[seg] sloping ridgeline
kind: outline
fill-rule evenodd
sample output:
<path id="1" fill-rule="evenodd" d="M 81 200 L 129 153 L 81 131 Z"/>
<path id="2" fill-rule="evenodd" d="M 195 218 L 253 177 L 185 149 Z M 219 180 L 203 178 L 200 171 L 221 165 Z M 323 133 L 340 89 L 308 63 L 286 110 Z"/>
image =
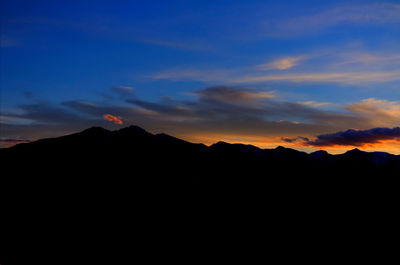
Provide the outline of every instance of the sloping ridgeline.
<path id="1" fill-rule="evenodd" d="M 132 126 L 116 131 L 109 131 L 97 126 L 75 134 L 18 145 L 0 151 L 2 165 L 1 188 L 4 218 L 2 248 L 10 261 L 37 261 L 56 264 L 62 259 L 73 264 L 77 262 L 107 261 L 111 264 L 131 259 L 132 249 L 151 260 L 154 256 L 178 257 L 182 251 L 191 252 L 190 244 L 180 244 L 195 239 L 199 242 L 218 233 L 229 240 L 234 229 L 235 237 L 245 236 L 239 232 L 244 225 L 252 233 L 262 233 L 268 225 L 268 237 L 283 243 L 286 237 L 300 238 L 314 236 L 327 227 L 329 236 L 338 236 L 349 228 L 354 222 L 353 231 L 363 237 L 365 220 L 377 217 L 390 219 L 391 205 L 398 199 L 396 182 L 399 176 L 400 160 L 398 156 L 384 153 L 367 153 L 356 149 L 341 155 L 331 155 L 321 150 L 310 154 L 287 148 L 263 149 L 248 145 L 219 142 L 211 146 L 190 143 L 165 134 L 152 134 L 136 126 Z M 177 244 L 173 239 L 179 239 Z"/>

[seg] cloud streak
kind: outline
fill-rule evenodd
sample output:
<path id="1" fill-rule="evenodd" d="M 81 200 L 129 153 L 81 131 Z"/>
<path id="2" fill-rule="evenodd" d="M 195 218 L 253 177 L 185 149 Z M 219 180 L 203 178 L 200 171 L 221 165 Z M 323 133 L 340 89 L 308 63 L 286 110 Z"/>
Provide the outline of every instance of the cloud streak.
<path id="1" fill-rule="evenodd" d="M 122 122 L 121 117 L 117 117 L 110 114 L 104 114 L 103 116 L 106 120 L 114 123 L 119 125 L 123 125 L 123 120 Z"/>
<path id="2" fill-rule="evenodd" d="M 400 4 L 383 3 L 381 4 L 372 4 L 350 5 L 346 5 L 335 7 L 317 12 L 313 14 L 272 21 L 264 21 L 264 24 L 269 26 L 264 29 L 265 36 L 270 38 L 295 37 L 318 33 L 329 28 L 342 25 L 353 26 L 380 26 L 388 24 L 393 24 L 400 23 Z"/>
<path id="3" fill-rule="evenodd" d="M 115 87 L 111 87 L 111 91 L 114 92 L 118 93 L 124 96 L 129 95 L 131 95 L 134 88 L 129 86 L 113 86 Z"/>
<path id="4" fill-rule="evenodd" d="M 380 84 L 400 81 L 400 56 L 398 50 L 388 51 L 381 53 L 362 51 L 352 48 L 344 50 L 342 49 L 333 48 L 328 51 L 318 51 L 296 56 L 278 58 L 265 64 L 247 65 L 233 67 L 222 69 L 192 69 L 188 68 L 182 69 L 176 68 L 162 71 L 145 77 L 155 80 L 190 81 L 198 81 L 206 83 L 243 84 L 252 84 L 278 82 L 297 83 L 329 83 L 362 86 L 374 84 Z M 295 67 L 301 62 L 302 68 Z"/>
<path id="5" fill-rule="evenodd" d="M 257 69 L 266 70 L 278 69 L 279 70 L 286 70 L 291 68 L 299 64 L 300 61 L 304 59 L 303 55 L 299 57 L 289 57 L 278 59 L 268 63 L 259 65 L 256 67 Z"/>
<path id="6" fill-rule="evenodd" d="M 226 86 L 217 86 L 211 87 L 198 92 L 197 94 L 201 100 L 214 100 L 226 102 L 231 103 L 254 103 L 258 100 L 263 99 L 273 98 L 276 96 L 274 92 L 262 92 L 256 91 L 249 89 L 244 88 L 240 89 L 236 89 L 232 87 Z"/>
<path id="7" fill-rule="evenodd" d="M 357 84 L 380 83 L 395 81 L 400 80 L 400 70 L 395 71 L 377 72 L 347 72 L 307 73 L 297 73 L 276 75 L 272 74 L 268 75 L 250 75 L 235 79 L 231 82 L 236 83 L 258 83 L 270 81 L 278 81 L 301 82 L 320 82 L 337 83 L 350 84 L 354 85 Z"/>

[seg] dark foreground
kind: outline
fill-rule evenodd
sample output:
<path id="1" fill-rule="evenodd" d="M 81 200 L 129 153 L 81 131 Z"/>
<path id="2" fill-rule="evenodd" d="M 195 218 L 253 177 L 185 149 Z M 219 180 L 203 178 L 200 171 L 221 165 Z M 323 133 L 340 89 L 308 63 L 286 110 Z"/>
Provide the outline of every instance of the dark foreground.
<path id="1" fill-rule="evenodd" d="M 4 257 L 1 264 L 77 264 L 93 264 L 102 261 L 109 264 L 133 263 L 140 257 L 147 257 L 149 263 L 160 258 L 164 261 L 183 259 L 185 253 L 200 259 L 198 243 L 205 242 L 202 246 L 217 251 L 219 240 L 233 241 L 255 236 L 274 243 L 274 247 L 291 242 L 301 247 L 305 238 L 312 238 L 319 242 L 327 238 L 342 237 L 351 230 L 355 237 L 362 240 L 377 236 L 369 224 L 385 219 L 383 230 L 389 226 L 397 212 L 393 207 L 398 200 L 399 157 L 384 153 L 367 153 L 357 150 L 334 156 L 322 151 L 308 154 L 281 147 L 265 150 L 247 145 L 220 143 L 208 147 L 201 144 L 194 144 L 163 134 L 155 135 L 133 126 L 113 132 L 100 128 L 92 128 L 76 134 L 19 145 L 0 151 L 2 164 L 1 185 L 3 214 L 1 245 Z"/>

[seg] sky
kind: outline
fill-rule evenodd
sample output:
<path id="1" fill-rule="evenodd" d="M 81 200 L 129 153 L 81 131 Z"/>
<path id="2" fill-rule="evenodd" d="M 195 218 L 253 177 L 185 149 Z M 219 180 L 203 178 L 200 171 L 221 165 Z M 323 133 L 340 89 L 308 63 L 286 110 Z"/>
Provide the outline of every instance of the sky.
<path id="1" fill-rule="evenodd" d="M 0 6 L 0 146 L 5 147 L 18 143 L 73 133 L 94 126 L 100 126 L 112 130 L 135 124 L 153 133 L 163 132 L 196 143 L 212 144 L 219 141 L 244 143 L 266 148 L 284 146 L 308 152 L 322 149 L 332 153 L 341 153 L 354 148 L 369 151 L 383 151 L 400 155 L 400 1 L 305 1 L 237 1 L 233 0 L 195 1 L 73 1 L 35 1 L 2 0 Z"/>

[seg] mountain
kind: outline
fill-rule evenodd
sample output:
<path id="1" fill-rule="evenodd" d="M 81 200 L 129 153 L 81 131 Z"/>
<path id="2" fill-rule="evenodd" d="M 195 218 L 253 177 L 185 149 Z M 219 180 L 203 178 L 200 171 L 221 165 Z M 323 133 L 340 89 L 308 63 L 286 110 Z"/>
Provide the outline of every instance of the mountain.
<path id="1" fill-rule="evenodd" d="M 316 229 L 320 233 L 324 227 L 329 227 L 333 234 L 346 228 L 342 221 L 360 217 L 357 227 L 365 221 L 361 212 L 370 213 L 375 206 L 381 211 L 391 208 L 390 202 L 397 202 L 397 185 L 391 183 L 398 179 L 400 157 L 385 153 L 370 153 L 354 150 L 338 155 L 331 155 L 324 151 L 319 151 L 309 154 L 288 148 L 263 149 L 250 145 L 219 142 L 210 146 L 191 143 L 166 134 L 152 134 L 137 126 L 133 126 L 114 131 L 94 127 L 74 134 L 17 145 L 0 151 L 3 173 L 0 178 L 3 223 L 0 249 L 8 251 L 9 260 L 18 261 L 10 264 L 28 264 L 40 260 L 40 263 L 59 264 L 61 259 L 68 264 L 92 263 L 93 259 L 111 264 L 123 263 L 132 257 L 131 248 L 147 257 L 154 257 L 154 249 L 163 259 L 178 249 L 180 254 L 184 251 L 190 253 L 188 249 L 174 247 L 173 238 L 186 243 L 194 239 L 206 241 L 222 232 L 227 239 L 236 235 L 237 226 L 242 226 L 258 235 L 260 227 L 268 227 L 268 237 L 283 240 L 302 231 L 307 233 L 300 237 L 309 237 L 309 229 Z M 193 244 L 184 244 L 189 248 Z"/>
<path id="2" fill-rule="evenodd" d="M 109 131 L 103 128 L 97 127 L 90 128 L 81 132 L 57 138 L 44 139 L 29 143 L 23 143 L 0 151 L 1 159 L 14 167 L 19 168 L 21 163 L 27 166 L 32 170 L 39 169 L 44 173 L 56 166 L 67 171 L 95 172 L 112 175 L 130 169 L 136 172 L 145 172 L 152 175 L 172 173 L 176 178 L 180 178 L 186 181 L 210 171 L 225 173 L 237 176 L 240 171 L 242 174 L 266 172 L 266 175 L 273 173 L 297 174 L 302 173 L 312 174 L 312 168 L 320 168 L 327 174 L 342 172 L 347 173 L 353 172 L 369 174 L 376 172 L 392 174 L 399 168 L 400 162 L 399 156 L 381 152 L 368 153 L 355 149 L 339 155 L 331 155 L 322 150 L 309 154 L 280 146 L 275 149 L 261 149 L 252 145 L 234 144 L 219 142 L 208 147 L 202 144 L 194 144 L 163 133 L 154 135 L 137 126 L 131 126 L 115 131 Z"/>

